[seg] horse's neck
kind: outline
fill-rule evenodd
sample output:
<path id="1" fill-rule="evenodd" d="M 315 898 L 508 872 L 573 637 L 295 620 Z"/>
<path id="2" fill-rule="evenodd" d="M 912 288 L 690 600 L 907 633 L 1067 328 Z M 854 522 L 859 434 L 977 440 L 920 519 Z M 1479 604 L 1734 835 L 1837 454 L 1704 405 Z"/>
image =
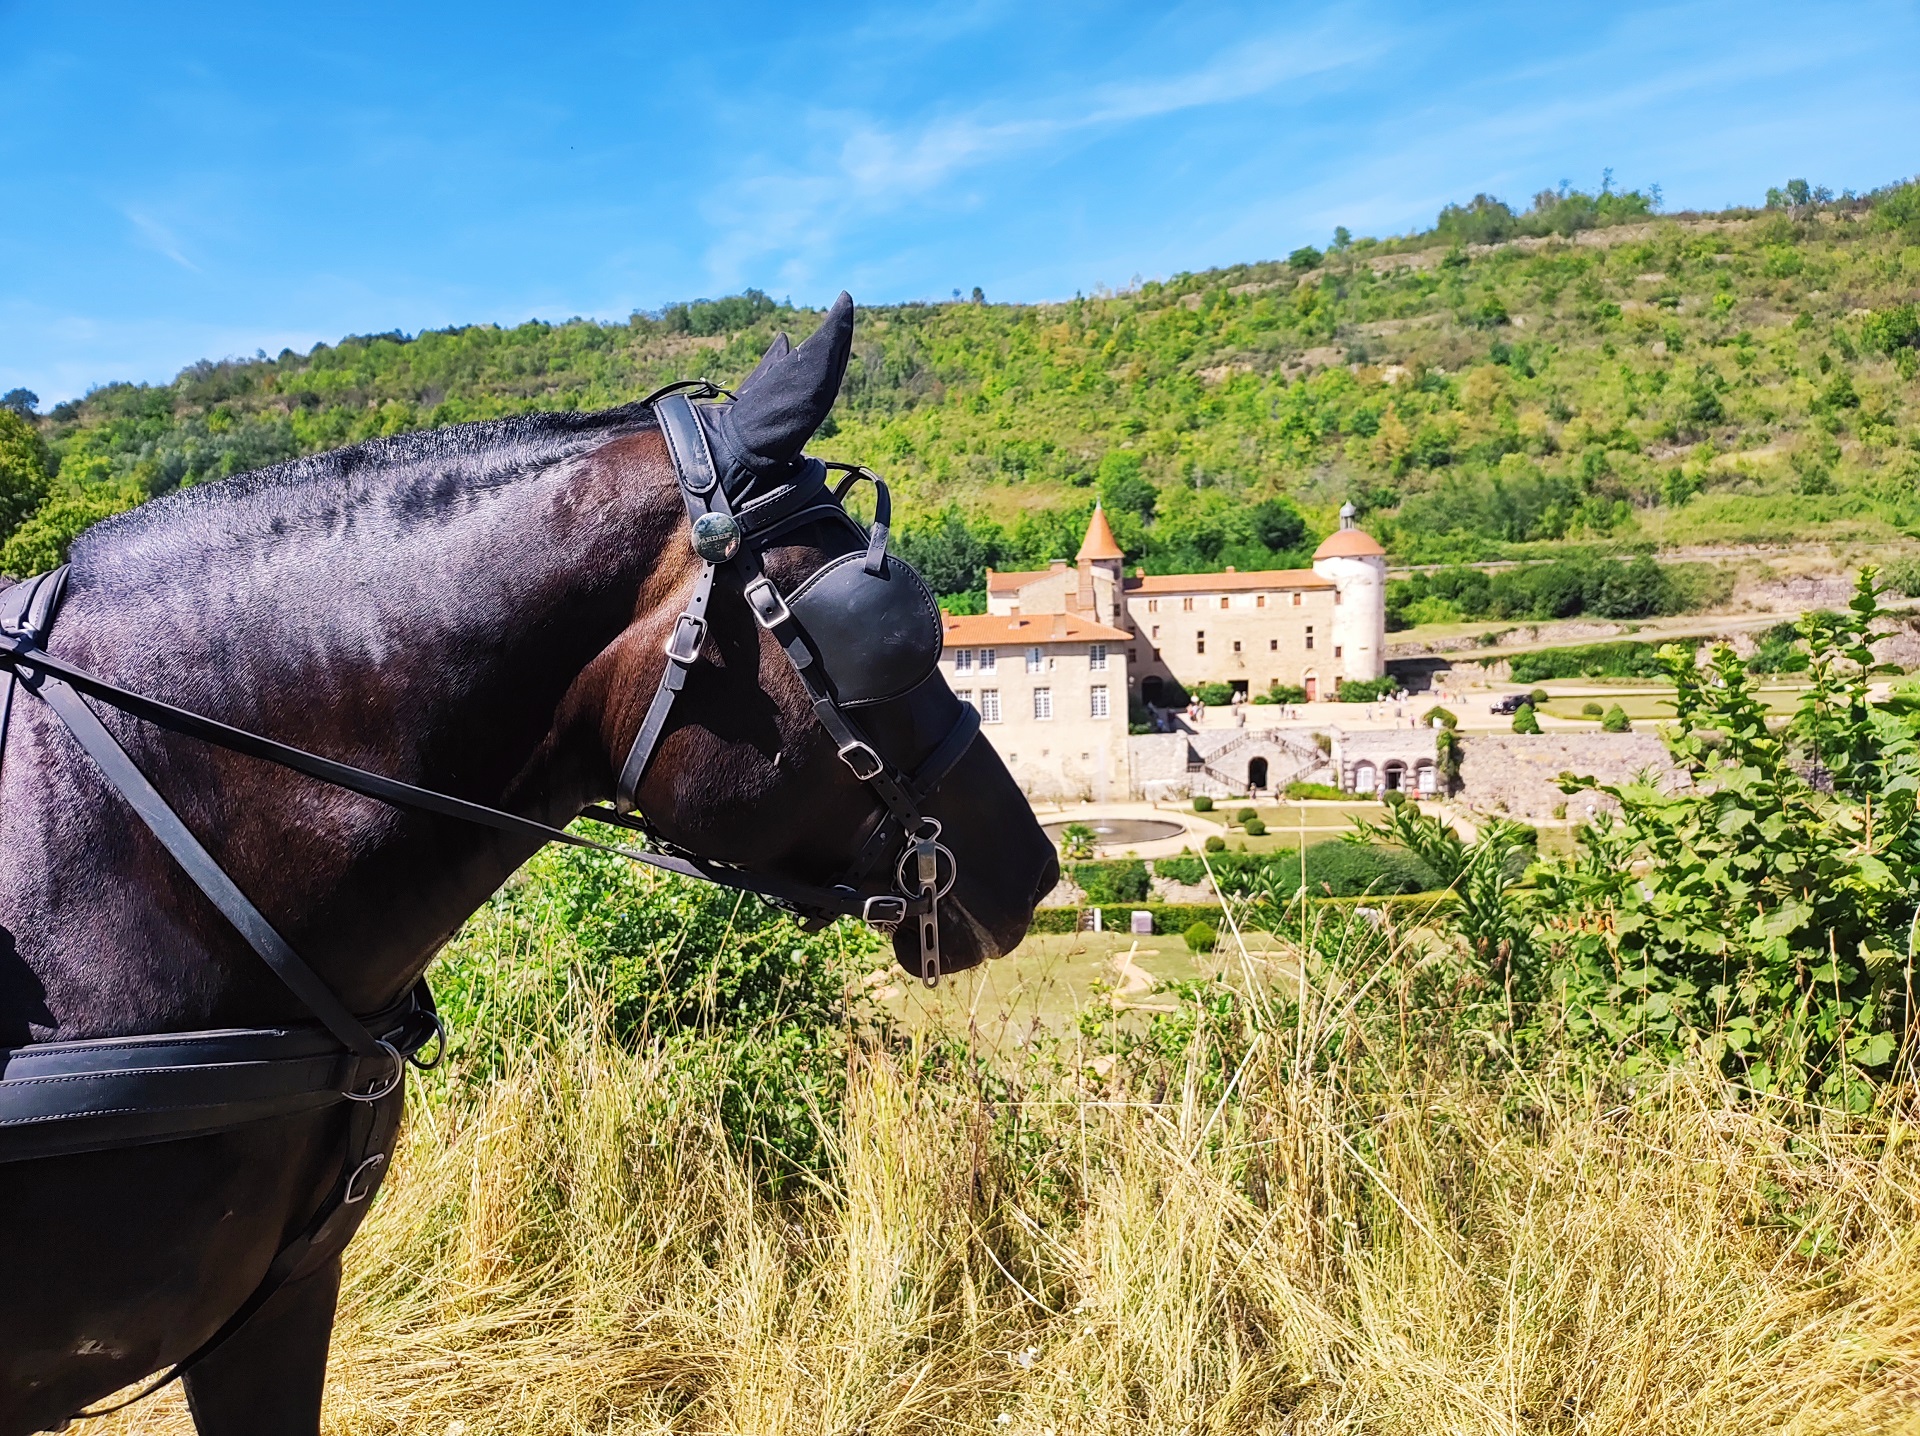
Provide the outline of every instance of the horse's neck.
<path id="1" fill-rule="evenodd" d="M 313 534 L 243 536 L 201 578 L 225 588 L 212 602 L 185 583 L 138 601 L 145 575 L 130 573 L 124 594 L 75 603 L 79 648 L 141 655 L 112 665 L 120 680 L 276 738 L 420 784 L 561 821 L 581 807 L 592 762 L 553 727 L 557 710 L 585 667 L 631 620 L 643 578 L 655 563 L 679 505 L 630 456 L 576 462 L 490 490 L 463 492 L 444 509 L 381 528 L 369 519 Z M 376 803 L 313 790 L 274 771 L 172 738 L 139 733 L 142 756 L 166 770 L 159 782 L 241 884 L 349 1004 L 366 1010 L 397 993 L 447 937 L 530 852 L 529 844 L 485 830 L 393 812 Z M 258 960 L 226 938 L 214 952 L 216 1007 L 258 1000 Z M 162 910 L 152 940 L 178 949 L 188 924 Z"/>

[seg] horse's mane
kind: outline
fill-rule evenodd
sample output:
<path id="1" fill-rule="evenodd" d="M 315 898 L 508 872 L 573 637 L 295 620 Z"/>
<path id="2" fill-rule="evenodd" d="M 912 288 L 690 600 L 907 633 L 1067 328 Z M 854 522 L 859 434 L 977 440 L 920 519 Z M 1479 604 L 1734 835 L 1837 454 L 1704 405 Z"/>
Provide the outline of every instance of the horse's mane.
<path id="1" fill-rule="evenodd" d="M 596 412 L 542 412 L 378 439 L 248 472 L 223 481 L 181 489 L 93 526 L 72 546 L 76 567 L 111 564 L 116 555 L 176 533 L 192 543 L 208 522 L 239 528 L 254 510 L 270 521 L 294 502 L 345 507 L 352 493 L 372 483 L 389 505 L 422 511 L 444 504 L 450 490 L 494 488 L 585 452 L 623 433 L 652 426 L 652 408 L 639 402 Z"/>

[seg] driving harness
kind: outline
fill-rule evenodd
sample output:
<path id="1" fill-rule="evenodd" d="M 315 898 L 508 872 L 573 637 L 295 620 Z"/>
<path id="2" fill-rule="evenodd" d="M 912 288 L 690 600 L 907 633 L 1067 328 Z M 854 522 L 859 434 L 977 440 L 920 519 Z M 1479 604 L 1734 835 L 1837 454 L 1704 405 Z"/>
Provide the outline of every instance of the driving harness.
<path id="1" fill-rule="evenodd" d="M 671 385 L 648 398 L 667 443 L 701 569 L 665 646 L 667 665 L 618 776 L 615 807 L 593 806 L 583 816 L 647 834 L 656 847 L 611 844 L 322 757 L 128 690 L 52 657 L 44 648 L 68 580 L 65 566 L 0 593 L 0 761 L 17 694 L 44 701 L 117 792 L 224 917 L 318 1020 L 313 1024 L 40 1043 L 0 1051 L 0 1163 L 193 1137 L 344 1103 L 348 1125 L 341 1167 L 328 1195 L 298 1235 L 276 1255 L 259 1287 L 208 1341 L 138 1394 L 158 1390 L 218 1346 L 284 1284 L 345 1248 L 385 1170 L 398 1132 L 405 1067 L 436 1066 L 448 1042 L 424 979 L 387 1010 L 353 1015 L 221 868 L 84 700 L 88 697 L 170 731 L 259 759 L 396 807 L 478 824 L 523 838 L 609 852 L 669 872 L 754 893 L 818 926 L 849 915 L 889 932 L 911 918 L 917 923 L 921 979 L 931 987 L 940 979 L 938 905 L 957 877 L 957 863 L 922 807 L 978 735 L 978 712 L 947 693 L 955 711 L 945 735 L 909 773 L 884 757 L 858 723 L 857 711 L 904 699 L 932 677 L 943 641 L 938 606 L 918 573 L 887 550 L 891 515 L 887 485 L 866 469 L 802 458 L 789 481 L 731 496 L 716 467 L 699 400 L 733 396 L 704 380 Z M 662 844 L 637 809 L 637 791 L 659 749 L 676 700 L 708 643 L 708 610 L 718 592 L 736 592 L 788 659 L 841 760 L 879 799 L 850 869 L 828 887 L 752 873 Z M 763 570 L 763 552 L 802 525 L 844 525 L 860 543 L 784 595 Z M 875 521 L 864 529 L 844 508 L 846 493 L 861 480 L 876 485 Z M 893 892 L 860 891 L 891 855 Z"/>

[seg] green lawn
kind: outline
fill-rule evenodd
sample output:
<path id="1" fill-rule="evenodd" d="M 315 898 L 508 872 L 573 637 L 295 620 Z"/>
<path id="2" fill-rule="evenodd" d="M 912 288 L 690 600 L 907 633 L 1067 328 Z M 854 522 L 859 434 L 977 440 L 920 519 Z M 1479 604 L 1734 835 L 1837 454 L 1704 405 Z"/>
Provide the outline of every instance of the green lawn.
<path id="1" fill-rule="evenodd" d="M 1179 935 L 1132 937 L 1126 933 L 1083 933 L 1030 935 L 1012 954 L 949 979 L 931 992 L 896 969 L 889 973 L 882 995 L 884 1004 L 911 1028 L 940 1024 L 949 1030 L 970 1027 L 986 1045 L 1020 1044 L 1036 1031 L 1065 1036 L 1074 1031 L 1081 1012 L 1093 1011 L 1105 1018 L 1117 1013 L 1125 1020 L 1144 1021 L 1166 1001 L 1153 995 L 1151 986 L 1160 982 L 1207 977 L 1224 970 L 1230 978 L 1245 976 L 1239 954 L 1226 942 L 1216 955 L 1195 955 Z M 1273 940 L 1265 934 L 1247 934 L 1247 945 L 1267 981 L 1285 974 L 1261 955 L 1273 950 Z M 1123 975 L 1118 957 L 1132 952 Z"/>
<path id="2" fill-rule="evenodd" d="M 1592 722 L 1597 726 L 1599 719 L 1582 713 L 1584 704 L 1597 703 L 1604 710 L 1617 704 L 1636 722 L 1660 723 L 1670 720 L 1674 716 L 1673 689 L 1668 685 L 1625 687 L 1600 692 L 1601 682 L 1594 681 L 1580 682 L 1569 680 L 1565 686 L 1583 690 L 1569 693 L 1556 692 L 1557 683 L 1550 682 L 1540 685 L 1551 696 L 1543 711 L 1554 717 Z M 1794 713 L 1805 689 L 1802 685 L 1763 687 L 1757 691 L 1771 716 L 1785 718 Z"/>

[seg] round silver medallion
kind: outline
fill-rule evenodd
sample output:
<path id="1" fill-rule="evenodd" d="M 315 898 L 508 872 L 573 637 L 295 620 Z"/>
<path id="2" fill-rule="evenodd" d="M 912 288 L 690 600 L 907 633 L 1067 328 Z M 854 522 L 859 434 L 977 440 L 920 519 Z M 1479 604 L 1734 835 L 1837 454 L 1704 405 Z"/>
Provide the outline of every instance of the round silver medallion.
<path id="1" fill-rule="evenodd" d="M 699 516 L 692 525 L 692 546 L 700 557 L 710 563 L 720 563 L 731 559 L 738 551 L 741 541 L 741 531 L 735 519 L 729 515 L 717 512 L 709 512 Z"/>

